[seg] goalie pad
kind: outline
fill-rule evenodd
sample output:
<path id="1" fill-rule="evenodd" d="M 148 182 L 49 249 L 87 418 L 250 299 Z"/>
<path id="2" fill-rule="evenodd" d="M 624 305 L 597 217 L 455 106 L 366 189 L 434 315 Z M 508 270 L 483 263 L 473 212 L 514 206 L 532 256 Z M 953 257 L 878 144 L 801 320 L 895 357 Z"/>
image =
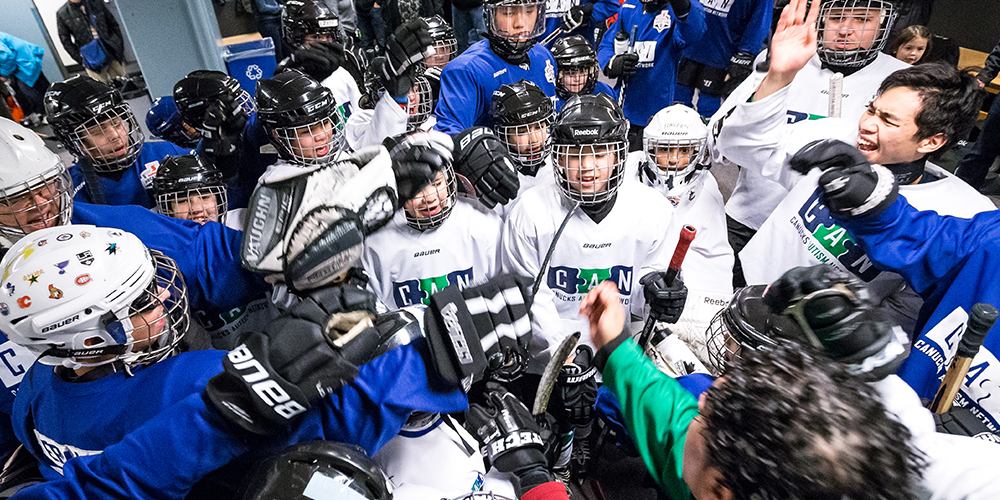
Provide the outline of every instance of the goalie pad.
<path id="1" fill-rule="evenodd" d="M 263 176 L 251 199 L 248 209 L 248 218 L 241 248 L 241 259 L 244 266 L 252 271 L 270 275 L 271 281 L 284 283 L 294 290 L 310 290 L 330 283 L 347 271 L 361 256 L 365 237 L 384 226 L 392 218 L 397 202 L 395 181 L 388 152 L 380 146 L 362 150 L 343 160 L 312 167 L 304 167 L 287 164 L 276 165 Z"/>

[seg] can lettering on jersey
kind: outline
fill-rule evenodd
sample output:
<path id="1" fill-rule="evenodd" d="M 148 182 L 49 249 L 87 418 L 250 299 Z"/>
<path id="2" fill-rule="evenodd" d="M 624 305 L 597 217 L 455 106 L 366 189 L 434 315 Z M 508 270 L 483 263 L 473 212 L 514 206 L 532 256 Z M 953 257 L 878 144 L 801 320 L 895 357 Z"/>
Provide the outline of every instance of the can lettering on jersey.
<path id="1" fill-rule="evenodd" d="M 550 289 L 558 290 L 567 294 L 585 294 L 605 280 L 613 281 L 618 287 L 622 295 L 631 295 L 633 270 L 631 266 L 615 266 L 608 268 L 602 268 L 584 269 L 565 266 L 551 266 L 547 275 L 547 285 Z"/>
<path id="2" fill-rule="evenodd" d="M 451 285 L 458 285 L 461 290 L 469 286 L 475 278 L 472 267 L 466 269 L 453 271 L 443 276 L 425 278 L 393 282 L 393 297 L 397 307 L 404 307 L 416 304 L 429 304 L 429 296 Z"/>

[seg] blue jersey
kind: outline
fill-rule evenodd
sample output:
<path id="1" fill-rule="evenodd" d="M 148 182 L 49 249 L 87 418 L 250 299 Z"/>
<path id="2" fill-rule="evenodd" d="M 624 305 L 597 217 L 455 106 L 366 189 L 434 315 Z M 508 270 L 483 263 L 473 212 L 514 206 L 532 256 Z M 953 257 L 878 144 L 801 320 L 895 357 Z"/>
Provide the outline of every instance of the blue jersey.
<path id="1" fill-rule="evenodd" d="M 605 83 L 597 80 L 594 90 L 592 94 L 604 93 L 609 96 L 613 99 L 617 100 L 617 93 L 615 90 Z M 561 99 L 557 99 L 555 110 L 557 114 L 560 110 L 565 103 L 565 101 Z"/>
<path id="2" fill-rule="evenodd" d="M 545 94 L 551 97 L 555 95 L 555 61 L 547 48 L 537 44 L 528 52 L 529 62 L 528 67 L 511 65 L 492 52 L 487 39 L 473 45 L 445 67 L 441 74 L 441 86 L 435 114 L 437 118 L 435 129 L 453 135 L 473 126 L 492 126 L 489 111 L 493 93 L 502 85 L 517 82 L 523 79 L 537 84 Z"/>
<path id="3" fill-rule="evenodd" d="M 185 149 L 168 142 L 147 142 L 143 146 L 133 165 L 122 172 L 120 179 L 116 180 L 107 177 L 95 176 L 98 181 L 100 191 L 104 197 L 104 205 L 136 205 L 148 208 L 156 207 L 153 179 L 163 158 L 167 155 L 176 155 L 193 154 L 193 150 Z M 77 190 L 74 200 L 88 203 L 94 203 L 81 165 L 77 163 L 69 169 Z"/>
<path id="4" fill-rule="evenodd" d="M 901 196 L 884 212 L 876 216 L 837 220 L 861 246 L 878 268 L 899 273 L 924 300 L 914 331 L 920 332 L 898 373 L 922 398 L 932 399 L 964 332 L 973 304 L 983 302 L 1000 307 L 1000 286 L 994 274 L 1000 267 L 1000 211 L 981 212 L 970 219 L 939 215 L 932 211 L 917 211 Z M 990 330 L 972 364 L 956 398 L 956 405 L 967 407 L 996 432 L 1000 424 L 1000 323 Z"/>
<path id="5" fill-rule="evenodd" d="M 50 367 L 39 365 L 28 375 L 15 411 L 18 435 L 27 439 L 29 449 L 42 459 L 46 476 L 58 479 L 32 491 L 25 498 L 182 498 L 196 481 L 203 479 L 188 498 L 227 498 L 263 458 L 291 444 L 320 438 L 356 444 L 372 455 L 401 430 L 411 411 L 450 412 L 466 410 L 468 404 L 462 391 L 440 389 L 425 365 L 428 354 L 422 340 L 393 350 L 363 366 L 355 380 L 337 392 L 317 402 L 291 430 L 289 434 L 270 437 L 251 436 L 228 425 L 201 401 L 204 381 L 221 371 L 223 351 L 185 353 L 136 371 L 132 378 L 118 372 L 92 382 L 68 383 L 57 378 Z M 51 465 L 61 460 L 66 479 L 56 475 Z M 228 468 L 205 475 L 237 458 Z M 49 442 L 47 449 L 41 450 L 39 442 Z M 87 455 L 82 451 L 95 451 L 99 454 Z"/>
<path id="6" fill-rule="evenodd" d="M 744 52 L 756 55 L 762 50 L 770 28 L 773 9 L 773 0 L 700 0 L 705 12 L 706 30 L 701 39 L 687 47 L 683 53 L 683 57 L 717 68 L 727 69 L 730 63 L 730 59 L 735 53 Z"/>
<path id="7" fill-rule="evenodd" d="M 674 16 L 672 7 L 667 6 L 659 12 L 646 14 L 639 0 L 627 0 L 620 8 L 618 18 L 605 35 L 598 50 L 598 59 L 601 68 L 606 68 L 614 53 L 614 35 L 621 30 L 630 35 L 633 26 L 637 26 L 637 34 L 634 46 L 635 53 L 639 56 L 638 70 L 626 84 L 624 112 L 630 123 L 644 126 L 652 115 L 673 103 L 673 96 L 677 65 L 680 60 L 682 50 L 700 38 L 705 29 L 705 14 L 699 2 L 693 0 L 689 13 L 684 20 L 679 20 Z"/>

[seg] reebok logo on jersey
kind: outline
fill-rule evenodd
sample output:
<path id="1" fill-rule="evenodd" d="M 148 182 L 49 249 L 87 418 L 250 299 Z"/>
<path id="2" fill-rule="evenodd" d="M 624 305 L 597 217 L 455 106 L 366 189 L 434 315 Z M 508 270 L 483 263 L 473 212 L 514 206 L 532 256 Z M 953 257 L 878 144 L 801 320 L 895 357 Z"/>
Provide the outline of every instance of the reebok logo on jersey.
<path id="1" fill-rule="evenodd" d="M 462 270 L 457 270 L 442 276 L 419 279 L 408 280 L 401 282 L 393 282 L 393 296 L 396 306 L 400 308 L 416 304 L 429 304 L 429 297 L 435 293 L 451 285 L 456 285 L 463 289 L 469 286 L 475 278 L 472 267 Z"/>
<path id="2" fill-rule="evenodd" d="M 583 269 L 565 266 L 551 266 L 547 275 L 547 286 L 551 289 L 560 291 L 569 294 L 585 294 L 605 280 L 610 280 L 617 285 L 622 295 L 630 295 L 631 291 L 633 270 L 631 266 L 614 266 L 610 268 L 588 269 Z"/>
<path id="3" fill-rule="evenodd" d="M 819 263 L 830 264 L 830 255 L 842 266 L 866 282 L 871 281 L 880 273 L 862 249 L 847 233 L 845 229 L 836 224 L 820 198 L 821 189 L 817 187 L 811 196 L 800 208 L 797 217 L 793 217 L 791 221 L 807 249 Z M 799 226 L 799 218 L 804 226 Z"/>

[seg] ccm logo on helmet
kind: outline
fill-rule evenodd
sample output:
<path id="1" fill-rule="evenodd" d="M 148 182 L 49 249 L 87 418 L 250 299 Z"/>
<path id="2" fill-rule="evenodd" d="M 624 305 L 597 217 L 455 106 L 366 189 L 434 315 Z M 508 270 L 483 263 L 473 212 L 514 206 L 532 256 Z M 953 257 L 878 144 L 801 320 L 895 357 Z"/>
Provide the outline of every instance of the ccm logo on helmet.
<path id="1" fill-rule="evenodd" d="M 56 323 L 49 325 L 45 327 L 40 331 L 43 333 L 48 332 L 70 324 L 74 322 L 80 318 L 79 314 L 74 316 L 64 319 Z"/>
<path id="2" fill-rule="evenodd" d="M 587 128 L 585 129 L 573 129 L 573 137 L 582 136 L 598 136 L 599 130 L 595 128 Z"/>
<path id="3" fill-rule="evenodd" d="M 271 379 L 269 374 L 246 346 L 242 344 L 226 355 L 234 368 L 241 372 L 240 376 L 249 384 L 258 397 L 274 410 L 277 414 L 284 418 L 289 419 L 307 410 L 297 402 L 292 400 L 288 394 L 278 383 Z"/>

